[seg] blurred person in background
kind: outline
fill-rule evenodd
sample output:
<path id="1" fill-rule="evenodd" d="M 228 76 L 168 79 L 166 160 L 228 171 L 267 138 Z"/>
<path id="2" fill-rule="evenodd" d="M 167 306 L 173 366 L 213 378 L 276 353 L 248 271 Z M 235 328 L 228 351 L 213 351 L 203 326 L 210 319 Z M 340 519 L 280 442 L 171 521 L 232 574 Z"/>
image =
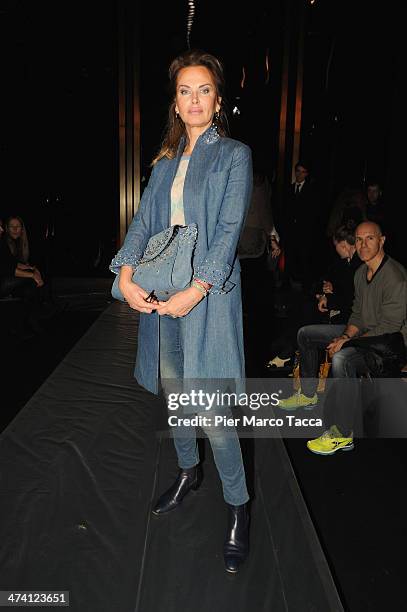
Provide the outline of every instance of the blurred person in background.
<path id="1" fill-rule="evenodd" d="M 330 214 L 326 231 L 326 235 L 331 239 L 338 228 L 344 226 L 350 228 L 354 228 L 363 221 L 366 220 L 367 200 L 366 196 L 362 189 L 346 187 L 339 194 L 335 200 Z"/>
<path id="2" fill-rule="evenodd" d="M 9 216 L 5 225 L 5 240 L 11 254 L 17 261 L 20 265 L 20 269 L 25 270 L 23 269 L 32 270 L 37 269 L 36 266 L 30 263 L 30 248 L 25 224 L 20 216 Z"/>
<path id="3" fill-rule="evenodd" d="M 383 193 L 380 184 L 375 180 L 373 179 L 368 181 L 366 190 L 367 200 L 366 215 L 368 220 L 377 223 L 382 227 L 383 231 L 387 231 L 386 222 L 385 207 L 383 197 Z"/>
<path id="4" fill-rule="evenodd" d="M 315 261 L 320 230 L 318 213 L 319 209 L 319 198 L 315 184 L 311 177 L 310 166 L 305 160 L 299 160 L 295 166 L 295 181 L 291 183 L 285 195 L 283 215 L 283 244 L 286 262 L 286 273 L 293 288 L 308 289 L 315 273 Z"/>
<path id="5" fill-rule="evenodd" d="M 260 291 L 267 291 L 270 280 L 267 275 L 270 270 L 269 259 L 277 261 L 280 251 L 279 243 L 280 239 L 274 224 L 271 205 L 272 189 L 263 164 L 255 154 L 253 169 L 253 189 L 249 208 L 238 246 L 238 256 L 240 261 L 242 273 L 242 293 L 244 306 L 251 304 L 258 298 L 262 302 L 264 298 Z"/>
<path id="6" fill-rule="evenodd" d="M 35 333 L 44 332 L 41 321 L 54 315 L 59 310 L 58 306 L 50 303 L 48 291 L 41 274 L 37 267 L 30 262 L 30 252 L 26 229 L 23 220 L 18 216 L 10 216 L 5 223 L 5 231 L 0 242 L 0 297 L 8 296 L 21 298 L 23 305 L 23 317 L 21 323 L 17 330 L 18 335 L 26 336 Z"/>

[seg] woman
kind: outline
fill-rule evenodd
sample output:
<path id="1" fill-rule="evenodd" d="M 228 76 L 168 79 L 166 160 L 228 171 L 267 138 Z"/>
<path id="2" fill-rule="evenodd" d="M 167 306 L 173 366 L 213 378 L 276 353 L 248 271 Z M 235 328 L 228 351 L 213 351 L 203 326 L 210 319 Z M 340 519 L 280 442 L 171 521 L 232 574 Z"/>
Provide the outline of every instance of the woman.
<path id="1" fill-rule="evenodd" d="M 226 137 L 224 103 L 223 99 L 224 81 L 222 66 L 214 56 L 201 51 L 187 51 L 170 64 L 169 73 L 172 96 L 166 134 L 161 148 L 153 163 L 152 174 L 122 248 L 112 262 L 111 270 L 120 274 L 119 287 L 130 307 L 141 313 L 135 375 L 139 383 L 157 395 L 159 375 L 167 397 L 170 386 L 165 383 L 170 379 L 244 379 L 244 361 L 239 263 L 235 255 L 239 237 L 249 205 L 252 186 L 251 152 L 247 146 Z M 148 294 L 143 288 L 132 282 L 132 273 L 150 237 L 170 225 L 197 223 L 198 236 L 194 254 L 194 277 L 190 287 L 178 292 L 166 302 L 146 301 Z M 228 509 L 229 520 L 224 549 L 225 570 L 235 573 L 248 554 L 248 495 L 239 441 L 235 428 L 203 427 L 210 441 Z M 177 507 L 188 492 L 199 487 L 201 476 L 195 430 L 173 427 L 173 434 L 180 470 L 174 485 L 160 497 L 153 511 L 154 515 L 161 515 Z"/>
<path id="2" fill-rule="evenodd" d="M 46 307 L 45 302 L 49 299 L 48 292 L 41 274 L 37 267 L 29 262 L 29 248 L 26 229 L 20 216 L 11 216 L 6 221 L 4 234 L 0 242 L 0 297 L 11 295 L 22 299 L 23 307 L 23 324 L 28 334 L 44 332 L 40 321 L 54 314 L 54 310 L 51 306 Z M 16 331 L 20 335 L 22 331 Z"/>
<path id="3" fill-rule="evenodd" d="M 7 218 L 6 225 L 6 241 L 9 247 L 11 253 L 21 264 L 28 264 L 29 260 L 29 247 L 27 233 L 23 220 L 17 216 Z"/>
<path id="4" fill-rule="evenodd" d="M 29 278 L 33 278 L 38 286 L 43 286 L 44 283 L 40 272 L 37 267 L 30 262 L 30 251 L 26 228 L 21 217 L 17 216 L 12 216 L 7 219 L 5 227 L 5 240 L 11 255 L 17 263 L 17 269 L 32 274 L 25 277 Z"/>
<path id="5" fill-rule="evenodd" d="M 3 241 L 1 261 L 2 263 L 2 280 L 0 294 L 17 293 L 18 295 L 20 288 L 24 293 L 27 287 L 30 294 L 31 290 L 43 286 L 44 282 L 38 269 L 33 265 L 29 263 L 29 247 L 27 235 L 23 220 L 17 216 L 11 216 L 6 220 Z"/>
<path id="6" fill-rule="evenodd" d="M 44 287 L 44 281 L 40 272 L 37 267 L 29 262 L 30 252 L 28 239 L 26 229 L 22 218 L 18 216 L 12 216 L 7 219 L 5 226 L 5 237 L 4 239 L 9 251 L 8 261 L 12 263 L 13 269 L 10 280 L 12 280 L 13 287 Z M 15 280 L 17 278 L 26 280 Z M 30 279 L 29 283 L 26 279 Z"/>

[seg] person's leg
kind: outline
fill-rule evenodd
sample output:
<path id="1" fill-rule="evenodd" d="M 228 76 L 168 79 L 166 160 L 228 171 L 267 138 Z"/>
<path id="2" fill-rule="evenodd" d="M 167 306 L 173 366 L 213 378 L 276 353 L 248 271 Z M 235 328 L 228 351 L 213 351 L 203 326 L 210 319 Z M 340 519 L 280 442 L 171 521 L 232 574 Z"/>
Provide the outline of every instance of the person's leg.
<path id="1" fill-rule="evenodd" d="M 334 325 L 324 324 L 322 325 L 311 325 L 300 328 L 297 338 L 300 355 L 300 366 L 301 388 L 303 394 L 308 397 L 312 397 L 316 392 L 318 381 L 318 376 L 320 356 L 320 350 L 325 349 L 332 340 L 342 334 L 346 326 L 344 325 Z"/>
<path id="2" fill-rule="evenodd" d="M 228 524 L 224 546 L 224 555 L 225 567 L 228 572 L 236 573 L 248 554 L 248 539 L 249 517 L 246 503 L 249 498 L 246 486 L 243 463 L 236 429 L 228 427 L 220 427 L 214 432 L 208 428 L 207 433 L 213 450 L 215 461 L 222 483 L 229 513 Z M 191 489 L 195 489 L 200 485 L 201 478 L 195 428 L 173 428 L 175 445 L 181 470 L 175 482 L 159 499 L 153 509 L 153 514 L 158 516 L 176 508 Z M 164 316 L 160 323 L 160 374 L 163 388 L 166 395 L 174 389 L 171 379 L 181 391 L 183 375 L 183 354 L 184 332 L 182 319 L 173 319 Z"/>
<path id="3" fill-rule="evenodd" d="M 282 359 L 293 358 L 297 347 L 297 340 L 299 329 L 305 326 L 327 324 L 329 323 L 328 317 L 319 312 L 315 299 L 306 296 L 302 299 L 300 298 L 296 300 L 290 309 L 290 321 L 286 328 L 277 339 L 272 342 L 276 349 L 278 358 Z"/>
<path id="4" fill-rule="evenodd" d="M 161 382 L 165 396 L 168 397 L 169 393 L 178 393 L 182 392 L 182 386 L 184 367 L 183 340 L 183 328 L 184 322 L 179 318 L 174 319 L 168 316 L 162 316 L 160 319 L 160 374 Z M 172 431 L 175 447 L 177 454 L 179 467 L 183 469 L 189 469 L 199 463 L 199 457 L 195 427 L 188 427 L 180 425 L 172 427 Z"/>
<path id="5" fill-rule="evenodd" d="M 176 480 L 158 499 L 152 511 L 154 515 L 159 516 L 174 509 L 179 505 L 190 490 L 198 488 L 202 479 L 200 467 L 195 427 L 188 427 L 184 425 L 172 427 L 173 438 L 180 468 Z M 183 320 L 178 318 L 174 319 L 168 316 L 162 316 L 160 320 L 160 372 L 161 384 L 166 398 L 172 393 L 182 393 L 184 368 L 183 341 Z"/>
<path id="6" fill-rule="evenodd" d="M 331 369 L 333 378 L 333 384 L 327 399 L 324 411 L 324 419 L 328 428 L 321 437 L 307 441 L 307 448 L 315 454 L 326 455 L 331 455 L 340 450 L 346 451 L 354 449 L 353 432 L 356 410 L 360 405 L 358 377 L 368 371 L 363 355 L 355 347 L 345 347 L 333 356 Z"/>
<path id="7" fill-rule="evenodd" d="M 209 440 L 212 450 L 215 462 L 222 484 L 224 498 L 226 503 L 237 506 L 246 503 L 249 499 L 246 483 L 245 474 L 239 439 L 235 426 L 226 424 L 214 425 L 214 419 L 215 415 L 220 415 L 225 417 L 227 424 L 227 419 L 233 418 L 231 409 L 229 407 L 211 412 L 211 426 L 202 426 Z"/>
<path id="8" fill-rule="evenodd" d="M 36 284 L 34 280 L 30 278 L 21 278 L 13 276 L 14 277 L 4 277 L 1 282 L 1 295 L 12 295 L 15 297 L 19 297 L 24 299 L 28 299 L 35 294 Z"/>
<path id="9" fill-rule="evenodd" d="M 209 439 L 217 468 L 222 484 L 224 497 L 228 512 L 228 521 L 223 549 L 225 568 L 229 573 L 237 573 L 240 566 L 245 560 L 249 551 L 249 522 L 248 503 L 249 497 L 247 489 L 245 475 L 239 439 L 234 425 L 229 425 L 226 421 L 214 427 L 214 419 L 216 415 L 229 419 L 232 418 L 232 410 L 228 407 L 211 410 L 212 426 L 202 426 Z"/>
<path id="10" fill-rule="evenodd" d="M 279 407 L 285 410 L 294 410 L 301 407 L 311 409 L 318 401 L 317 391 L 320 360 L 320 350 L 325 349 L 332 339 L 342 334 L 346 325 L 337 325 L 323 324 L 321 325 L 310 325 L 302 327 L 298 332 L 297 340 L 300 354 L 299 358 L 301 387 L 299 391 L 287 398 L 280 399 L 279 403 Z"/>
<path id="11" fill-rule="evenodd" d="M 352 437 L 356 410 L 360 403 L 359 393 L 360 387 L 358 378 L 363 374 L 367 374 L 368 370 L 363 354 L 357 348 L 345 346 L 341 350 L 334 354 L 332 361 L 331 372 L 337 388 L 336 399 L 334 408 L 330 412 L 328 426 L 336 425 L 339 431 L 346 437 Z"/>

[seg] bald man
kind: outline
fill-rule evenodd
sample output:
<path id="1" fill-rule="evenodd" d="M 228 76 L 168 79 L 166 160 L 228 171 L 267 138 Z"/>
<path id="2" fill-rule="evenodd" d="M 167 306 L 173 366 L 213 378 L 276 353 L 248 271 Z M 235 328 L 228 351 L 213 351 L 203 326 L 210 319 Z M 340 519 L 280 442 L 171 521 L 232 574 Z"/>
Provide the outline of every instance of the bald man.
<path id="1" fill-rule="evenodd" d="M 405 357 L 405 347 L 407 343 L 407 272 L 404 267 L 384 252 L 385 237 L 377 223 L 367 221 L 359 224 L 356 230 L 356 250 L 363 263 L 355 273 L 355 296 L 351 315 L 346 325 L 315 325 L 302 327 L 298 333 L 298 342 L 300 354 L 300 362 L 301 388 L 298 393 L 286 399 L 280 400 L 280 407 L 287 410 L 295 409 L 299 407 L 311 408 L 319 401 L 316 392 L 320 349 L 327 348 L 332 358 L 332 377 L 345 379 L 339 387 L 340 400 L 335 409 L 336 424 L 329 423 L 330 427 L 322 437 L 307 442 L 308 449 L 317 454 L 332 454 L 339 450 L 350 450 L 354 448 L 353 435 L 353 428 L 355 401 L 358 393 L 356 380 L 360 375 L 368 372 L 363 350 L 357 346 L 352 346 L 352 339 L 364 337 L 378 337 L 383 338 L 383 334 L 398 334 L 396 338 L 400 353 L 400 361 Z"/>

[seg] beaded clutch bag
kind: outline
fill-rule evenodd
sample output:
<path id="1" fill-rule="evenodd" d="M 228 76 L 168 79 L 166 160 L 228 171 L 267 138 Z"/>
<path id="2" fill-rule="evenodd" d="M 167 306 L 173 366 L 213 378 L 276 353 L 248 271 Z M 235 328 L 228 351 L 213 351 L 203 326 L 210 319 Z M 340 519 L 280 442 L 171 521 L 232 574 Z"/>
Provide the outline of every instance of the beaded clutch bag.
<path id="1" fill-rule="evenodd" d="M 177 225 L 171 226 L 150 238 L 142 257 L 134 271 L 132 280 L 148 292 L 153 291 L 159 300 L 165 301 L 173 294 L 189 286 L 193 276 L 193 255 L 197 238 L 197 224 L 191 224 L 185 226 Z M 111 292 L 113 297 L 121 301 L 125 301 L 118 285 L 119 278 L 118 274 L 114 281 Z"/>

